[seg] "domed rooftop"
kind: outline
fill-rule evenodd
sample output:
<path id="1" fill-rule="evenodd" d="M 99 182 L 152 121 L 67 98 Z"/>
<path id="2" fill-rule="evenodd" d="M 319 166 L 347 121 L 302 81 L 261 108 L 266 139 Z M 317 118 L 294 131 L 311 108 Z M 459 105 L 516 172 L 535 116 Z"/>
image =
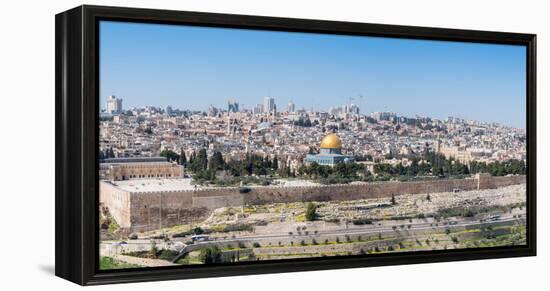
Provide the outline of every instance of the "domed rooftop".
<path id="1" fill-rule="evenodd" d="M 341 149 L 342 145 L 342 143 L 340 139 L 335 133 L 330 133 L 332 134 L 329 134 L 322 139 L 320 146 L 320 148 L 325 149 Z"/>

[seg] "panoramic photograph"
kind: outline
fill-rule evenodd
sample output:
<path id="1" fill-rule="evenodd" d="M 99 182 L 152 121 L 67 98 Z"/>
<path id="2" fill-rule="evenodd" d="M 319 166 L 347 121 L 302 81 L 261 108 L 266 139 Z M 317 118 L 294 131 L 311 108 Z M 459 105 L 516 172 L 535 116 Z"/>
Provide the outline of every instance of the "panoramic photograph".
<path id="1" fill-rule="evenodd" d="M 108 21 L 100 21 L 99 30 L 99 266 L 100 270 L 215 264 L 352 256 L 374 256 L 390 253 L 486 248 L 526 244 L 526 46 L 223 28 Z"/>

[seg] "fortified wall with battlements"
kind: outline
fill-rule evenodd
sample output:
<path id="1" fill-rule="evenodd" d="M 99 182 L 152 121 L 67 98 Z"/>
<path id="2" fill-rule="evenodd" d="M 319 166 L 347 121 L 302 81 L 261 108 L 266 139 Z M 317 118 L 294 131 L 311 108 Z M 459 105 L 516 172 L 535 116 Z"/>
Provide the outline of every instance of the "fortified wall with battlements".
<path id="1" fill-rule="evenodd" d="M 430 181 L 398 182 L 377 182 L 369 183 L 290 187 L 284 186 L 265 186 L 249 187 L 250 191 L 242 194 L 239 187 L 211 188 L 191 190 L 179 190 L 175 189 L 148 191 L 132 191 L 117 187 L 116 183 L 105 181 L 100 181 L 100 202 L 109 208 L 110 213 L 121 227 L 136 231 L 146 231 L 180 224 L 197 223 L 206 218 L 214 209 L 227 206 L 236 206 L 273 203 L 339 200 L 352 200 L 372 198 L 391 197 L 391 195 L 414 194 L 442 192 L 463 191 L 498 188 L 518 184 L 526 183 L 526 176 L 516 176 L 494 177 L 487 174 L 479 174 L 471 178 L 461 179 L 445 179 Z"/>

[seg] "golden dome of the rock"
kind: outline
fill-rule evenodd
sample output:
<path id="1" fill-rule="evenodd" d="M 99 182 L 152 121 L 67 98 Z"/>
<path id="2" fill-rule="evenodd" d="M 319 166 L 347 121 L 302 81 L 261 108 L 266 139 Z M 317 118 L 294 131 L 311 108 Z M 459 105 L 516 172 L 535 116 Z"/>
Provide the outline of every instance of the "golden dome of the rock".
<path id="1" fill-rule="evenodd" d="M 339 149 L 342 147 L 342 143 L 339 137 L 334 133 L 330 133 L 332 134 L 329 134 L 322 139 L 320 146 L 320 148 L 329 149 Z"/>

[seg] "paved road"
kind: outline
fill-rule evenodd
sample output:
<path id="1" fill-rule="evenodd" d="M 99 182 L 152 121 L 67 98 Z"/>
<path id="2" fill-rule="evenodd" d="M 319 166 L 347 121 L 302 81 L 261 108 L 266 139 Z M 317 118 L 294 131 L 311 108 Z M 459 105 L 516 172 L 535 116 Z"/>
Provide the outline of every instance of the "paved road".
<path id="1" fill-rule="evenodd" d="M 447 228 L 451 228 L 491 224 L 499 224 L 513 221 L 517 221 L 517 219 L 510 216 L 501 216 L 501 219 L 492 221 L 480 222 L 478 220 L 474 221 L 460 221 L 455 224 L 450 224 L 444 225 L 439 222 L 437 227 L 435 223 L 422 223 L 410 224 L 411 228 L 406 227 L 402 230 L 398 225 L 395 230 L 390 226 L 363 228 L 342 229 L 325 231 L 318 231 L 317 235 L 310 231 L 307 235 L 302 232 L 302 235 L 297 234 L 289 235 L 288 233 L 256 235 L 241 236 L 237 238 L 217 238 L 216 240 L 194 243 L 197 244 L 210 244 L 214 242 L 231 242 L 263 240 L 297 238 L 312 238 L 326 236 L 351 235 L 364 235 L 402 231 L 418 231 L 434 229 L 437 230 L 443 230 Z"/>
<path id="2" fill-rule="evenodd" d="M 310 231 L 307 235 L 303 232 L 300 234 L 294 233 L 292 236 L 287 233 L 269 234 L 260 234 L 240 236 L 237 238 L 224 238 L 218 237 L 217 239 L 203 242 L 198 242 L 186 248 L 186 244 L 182 243 L 190 238 L 177 238 L 173 239 L 174 244 L 163 244 L 165 243 L 157 240 L 157 246 L 161 249 L 167 248 L 179 251 L 187 249 L 196 249 L 197 247 L 220 243 L 237 243 L 243 241 L 259 241 L 289 239 L 300 239 L 341 236 L 350 235 L 376 235 L 380 233 L 385 234 L 390 233 L 410 231 L 438 230 L 443 231 L 447 228 L 453 229 L 459 227 L 475 226 L 491 224 L 500 224 L 519 220 L 509 215 L 502 215 L 500 219 L 492 221 L 480 222 L 477 220 L 465 220 L 453 222 L 446 225 L 438 223 L 437 227 L 435 222 L 430 222 L 414 223 L 402 224 L 411 225 L 411 228 L 406 227 L 402 229 L 398 225 L 395 231 L 392 226 L 380 226 L 372 225 L 348 229 L 342 229 L 323 231 L 318 231 L 316 234 Z M 150 240 L 145 239 L 139 240 L 129 240 L 125 246 L 116 246 L 109 242 L 102 242 L 101 244 L 106 249 L 102 253 L 111 256 L 122 256 L 118 253 L 128 251 L 148 250 L 150 247 Z M 141 264 L 145 263 L 150 264 L 155 264 L 155 262 L 144 262 L 135 264 Z M 161 260 L 154 260 L 164 262 L 170 264 L 169 262 Z M 138 259 L 134 257 L 127 260 Z"/>
<path id="3" fill-rule="evenodd" d="M 364 228 L 348 229 L 343 229 L 328 231 L 320 231 L 316 234 L 289 235 L 288 233 L 284 234 L 262 235 L 258 235 L 240 236 L 239 238 L 231 239 L 227 239 L 219 238 L 215 240 L 200 242 L 187 246 L 181 249 L 179 255 L 173 260 L 175 261 L 188 252 L 204 246 L 222 243 L 236 243 L 244 241 L 252 241 L 259 242 L 263 240 L 271 240 L 310 238 L 317 238 L 330 236 L 353 235 L 365 235 L 391 233 L 406 231 L 438 230 L 442 231 L 447 228 L 453 229 L 452 228 L 493 224 L 501 224 L 518 220 L 510 216 L 501 217 L 501 219 L 486 222 L 472 221 L 460 221 L 455 223 L 444 225 L 440 222 L 436 227 L 435 223 L 421 223 L 411 224 L 410 230 L 406 227 L 402 229 L 398 227 L 394 230 L 392 226 L 378 227 L 374 226 L 369 229 Z"/>

